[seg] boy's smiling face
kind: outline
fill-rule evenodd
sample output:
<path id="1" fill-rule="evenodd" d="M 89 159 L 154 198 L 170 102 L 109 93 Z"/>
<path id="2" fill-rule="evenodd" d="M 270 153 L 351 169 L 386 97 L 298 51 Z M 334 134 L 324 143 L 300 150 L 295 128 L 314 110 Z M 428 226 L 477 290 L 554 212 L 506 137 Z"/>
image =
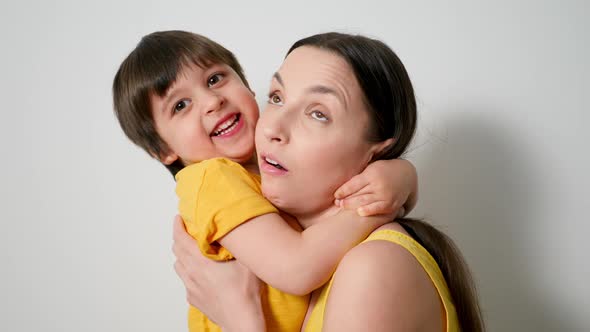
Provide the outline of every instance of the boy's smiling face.
<path id="1" fill-rule="evenodd" d="M 258 107 L 253 93 L 242 81 L 235 71 L 225 64 L 214 64 L 205 68 L 194 65 L 185 67 L 163 97 L 151 93 L 150 98 L 151 110 L 157 132 L 169 147 L 159 158 L 164 164 L 169 165 L 179 159 L 186 165 L 217 157 L 224 157 L 239 163 L 245 163 L 251 159 L 255 150 L 254 145 L 255 128 L 259 115 Z"/>

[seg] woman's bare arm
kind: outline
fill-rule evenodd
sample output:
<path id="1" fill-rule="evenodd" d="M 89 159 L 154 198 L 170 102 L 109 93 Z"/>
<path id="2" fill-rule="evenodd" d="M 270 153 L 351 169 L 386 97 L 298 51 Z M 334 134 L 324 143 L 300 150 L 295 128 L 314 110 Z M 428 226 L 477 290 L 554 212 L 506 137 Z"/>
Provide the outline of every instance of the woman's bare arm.
<path id="1" fill-rule="evenodd" d="M 338 267 L 326 307 L 323 331 L 442 331 L 445 323 L 442 313 L 443 308 L 436 290 L 426 273 L 416 259 L 402 247 L 386 241 L 371 241 L 357 246 L 348 253 Z"/>

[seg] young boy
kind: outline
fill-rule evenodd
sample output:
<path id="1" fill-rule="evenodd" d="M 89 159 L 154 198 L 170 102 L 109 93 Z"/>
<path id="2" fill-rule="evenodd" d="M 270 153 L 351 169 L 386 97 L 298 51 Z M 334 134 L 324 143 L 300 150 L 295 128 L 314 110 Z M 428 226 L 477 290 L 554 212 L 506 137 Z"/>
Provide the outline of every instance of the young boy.
<path id="1" fill-rule="evenodd" d="M 281 213 L 262 196 L 254 146 L 254 134 L 259 112 L 254 96 L 234 55 L 220 45 L 202 36 L 182 31 L 155 32 L 144 37 L 122 64 L 114 79 L 113 90 L 115 112 L 124 132 L 131 140 L 165 165 L 176 178 L 180 213 L 183 218 L 188 232 L 197 242 L 202 253 L 214 260 L 238 259 L 268 285 L 263 293 L 263 307 L 268 331 L 299 331 L 305 315 L 308 302 L 306 294 L 326 283 L 345 253 L 375 229 L 392 219 L 385 216 L 369 217 L 360 222 L 345 212 L 312 226 L 301 232 L 296 223 Z M 195 309 L 189 310 L 189 330 L 194 331 L 221 331 L 218 327 Z M 412 164 L 397 162 L 395 175 L 390 176 L 397 180 L 397 172 L 414 176 Z M 338 236 L 335 241 L 331 235 L 337 232 Z M 333 239 L 326 245 L 327 238 Z"/>

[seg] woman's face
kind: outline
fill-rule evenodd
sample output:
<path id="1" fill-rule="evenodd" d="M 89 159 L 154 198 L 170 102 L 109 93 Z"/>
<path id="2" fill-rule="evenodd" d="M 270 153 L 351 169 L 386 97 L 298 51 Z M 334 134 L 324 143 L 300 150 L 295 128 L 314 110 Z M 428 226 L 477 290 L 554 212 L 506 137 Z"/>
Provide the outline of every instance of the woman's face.
<path id="1" fill-rule="evenodd" d="M 349 179 L 363 170 L 377 151 L 383 147 L 383 143 L 369 143 L 366 138 L 369 122 L 368 113 L 363 101 L 363 95 L 350 66 L 339 56 L 318 48 L 305 46 L 295 49 L 287 58 L 272 79 L 267 107 L 260 117 L 256 131 L 256 144 L 264 194 L 277 207 L 300 218 L 306 218 L 322 212 L 333 205 L 333 195 L 336 189 Z"/>

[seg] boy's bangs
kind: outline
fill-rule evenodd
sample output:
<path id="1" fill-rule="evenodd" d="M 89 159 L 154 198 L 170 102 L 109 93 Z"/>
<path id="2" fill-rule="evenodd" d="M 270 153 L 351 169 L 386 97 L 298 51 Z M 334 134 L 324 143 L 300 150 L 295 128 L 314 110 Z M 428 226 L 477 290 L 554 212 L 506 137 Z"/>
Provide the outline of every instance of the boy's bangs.
<path id="1" fill-rule="evenodd" d="M 192 66 L 197 66 L 204 70 L 214 64 L 221 63 L 225 61 L 215 54 L 201 54 L 189 53 L 187 54 L 179 54 L 175 57 L 166 59 L 155 59 L 154 67 L 154 71 L 151 73 L 149 81 L 151 81 L 151 91 L 160 97 L 164 97 L 180 75 L 182 75 L 185 69 Z"/>
<path id="2" fill-rule="evenodd" d="M 182 31 L 156 32 L 143 38 L 137 48 L 138 58 L 139 70 L 144 72 L 142 79 L 149 93 L 153 93 L 161 97 L 165 95 L 184 69 L 196 65 L 204 70 L 214 64 L 226 64 L 236 71 L 242 80 L 247 85 L 242 69 L 233 54 L 222 46 L 202 36 Z"/>

